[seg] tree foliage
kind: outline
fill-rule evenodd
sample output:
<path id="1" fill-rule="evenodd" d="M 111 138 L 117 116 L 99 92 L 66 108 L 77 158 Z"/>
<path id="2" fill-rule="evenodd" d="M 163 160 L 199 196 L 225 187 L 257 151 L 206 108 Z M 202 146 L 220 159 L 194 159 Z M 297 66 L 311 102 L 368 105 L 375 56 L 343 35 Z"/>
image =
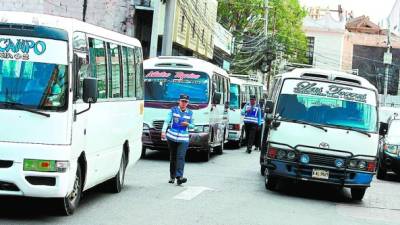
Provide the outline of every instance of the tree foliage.
<path id="1" fill-rule="evenodd" d="M 294 62 L 304 63 L 306 59 L 307 40 L 302 29 L 302 23 L 306 13 L 297 0 L 269 0 L 268 31 L 268 39 L 264 34 L 264 0 L 225 0 L 219 2 L 218 11 L 218 21 L 235 36 L 236 43 L 236 53 L 234 57 L 233 66 L 234 72 L 245 72 L 256 69 L 260 66 L 260 62 L 267 60 L 269 62 L 275 58 L 277 52 L 282 51 L 285 57 Z"/>

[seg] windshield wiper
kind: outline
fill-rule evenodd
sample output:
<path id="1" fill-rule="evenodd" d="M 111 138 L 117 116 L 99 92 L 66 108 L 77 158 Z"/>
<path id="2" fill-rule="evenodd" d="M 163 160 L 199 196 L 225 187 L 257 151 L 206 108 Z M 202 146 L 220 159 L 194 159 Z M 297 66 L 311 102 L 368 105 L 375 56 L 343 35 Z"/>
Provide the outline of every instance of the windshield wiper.
<path id="1" fill-rule="evenodd" d="M 339 127 L 340 127 L 346 130 L 351 131 L 357 132 L 365 135 L 369 137 L 371 137 L 371 134 L 365 131 L 364 131 L 357 129 L 347 126 L 334 125 Z M 333 125 L 335 124 L 331 124 Z"/>
<path id="2" fill-rule="evenodd" d="M 307 125 L 320 129 L 326 132 L 328 131 L 327 129 L 322 126 L 311 123 L 305 121 L 294 119 L 292 120 L 288 120 L 291 122 L 293 122 Z"/>
<path id="3" fill-rule="evenodd" d="M 31 108 L 26 107 L 21 104 L 16 102 L 6 101 L 4 102 L 0 102 L 0 104 L 4 104 L 7 108 L 12 108 L 14 109 L 21 110 L 29 112 L 40 115 L 47 117 L 50 117 L 50 114 L 42 112 L 39 111 Z"/>

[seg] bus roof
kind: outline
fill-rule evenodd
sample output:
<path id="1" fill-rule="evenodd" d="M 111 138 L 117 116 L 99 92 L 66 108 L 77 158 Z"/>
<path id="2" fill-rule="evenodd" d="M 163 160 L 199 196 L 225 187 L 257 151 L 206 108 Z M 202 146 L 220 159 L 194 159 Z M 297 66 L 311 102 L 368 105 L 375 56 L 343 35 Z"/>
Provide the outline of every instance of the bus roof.
<path id="1" fill-rule="evenodd" d="M 159 57 L 151 58 L 144 61 L 144 69 L 156 69 L 154 68 L 161 69 L 176 69 L 194 71 L 203 71 L 209 74 L 217 73 L 224 76 L 229 77 L 225 70 L 213 64 L 203 60 L 191 57 L 185 56 L 161 56 Z"/>
<path id="2" fill-rule="evenodd" d="M 137 39 L 100 27 L 87 23 L 81 21 L 76 19 L 56 16 L 44 14 L 30 13 L 26 12 L 6 11 L 0 11 L 0 23 L 20 24 L 33 25 L 44 26 L 61 29 L 67 31 L 69 34 L 69 39 L 72 40 L 72 32 L 79 31 L 94 35 L 100 38 L 106 39 L 125 44 L 134 46 L 141 47 L 140 43 Z"/>
<path id="3" fill-rule="evenodd" d="M 377 90 L 375 86 L 371 84 L 368 80 L 359 76 L 354 75 L 343 72 L 336 71 L 311 68 L 304 68 L 300 69 L 294 69 L 293 71 L 285 73 L 277 76 L 283 79 L 292 78 L 300 78 L 298 79 L 305 78 L 319 80 L 330 80 L 328 81 L 344 84 L 363 87 L 366 88 L 371 89 L 377 92 Z"/>
<path id="4" fill-rule="evenodd" d="M 230 77 L 230 79 L 231 83 L 241 85 L 247 85 L 260 86 L 264 87 L 264 85 L 260 83 L 252 81 L 246 80 L 241 79 L 236 77 Z"/>

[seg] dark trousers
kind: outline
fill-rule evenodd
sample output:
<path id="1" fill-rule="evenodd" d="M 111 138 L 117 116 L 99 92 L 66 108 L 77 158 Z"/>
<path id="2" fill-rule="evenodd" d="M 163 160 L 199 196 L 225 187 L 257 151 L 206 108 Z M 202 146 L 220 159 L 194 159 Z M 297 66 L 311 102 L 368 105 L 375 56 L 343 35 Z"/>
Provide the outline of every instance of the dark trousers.
<path id="1" fill-rule="evenodd" d="M 261 142 L 262 134 L 263 125 L 262 125 L 258 127 L 255 138 L 255 142 L 254 145 L 258 148 L 262 147 L 261 146 Z"/>
<path id="2" fill-rule="evenodd" d="M 173 178 L 179 177 L 183 177 L 185 160 L 186 153 L 189 143 L 185 142 L 176 142 L 168 140 L 167 142 L 170 153 L 170 178 L 175 179 Z"/>
<path id="3" fill-rule="evenodd" d="M 252 123 L 245 123 L 246 138 L 247 144 L 247 150 L 251 150 L 253 145 L 254 145 L 255 140 L 257 131 L 258 131 L 258 124 Z"/>

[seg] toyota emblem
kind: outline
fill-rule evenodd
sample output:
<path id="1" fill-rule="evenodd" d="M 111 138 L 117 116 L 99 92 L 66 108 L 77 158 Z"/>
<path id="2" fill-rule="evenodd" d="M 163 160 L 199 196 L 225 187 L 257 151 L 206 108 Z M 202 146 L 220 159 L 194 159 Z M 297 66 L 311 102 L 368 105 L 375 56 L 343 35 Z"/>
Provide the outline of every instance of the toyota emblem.
<path id="1" fill-rule="evenodd" d="M 321 148 L 329 149 L 330 147 L 328 143 L 322 142 L 319 144 L 320 149 Z"/>

